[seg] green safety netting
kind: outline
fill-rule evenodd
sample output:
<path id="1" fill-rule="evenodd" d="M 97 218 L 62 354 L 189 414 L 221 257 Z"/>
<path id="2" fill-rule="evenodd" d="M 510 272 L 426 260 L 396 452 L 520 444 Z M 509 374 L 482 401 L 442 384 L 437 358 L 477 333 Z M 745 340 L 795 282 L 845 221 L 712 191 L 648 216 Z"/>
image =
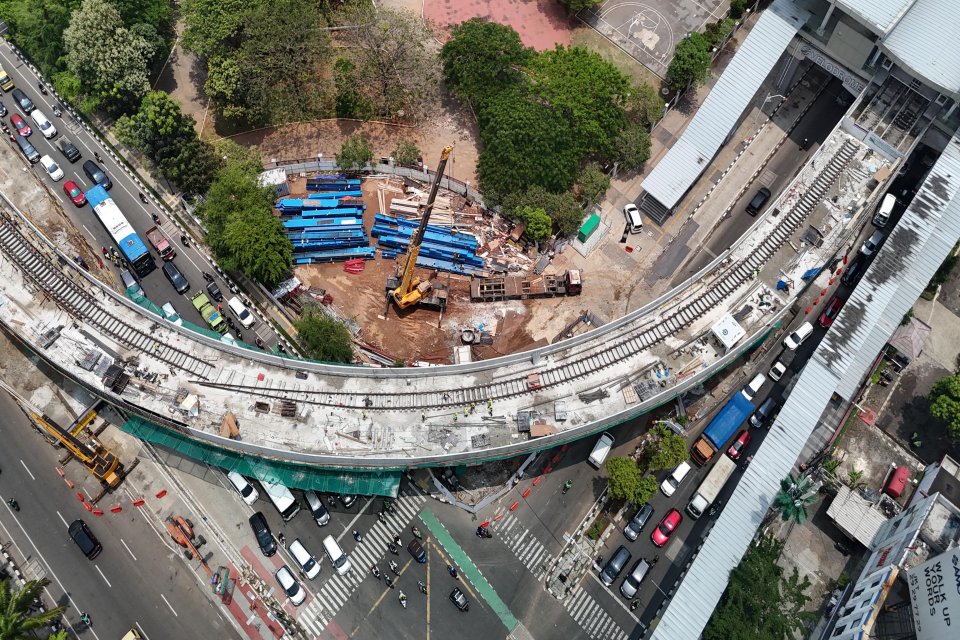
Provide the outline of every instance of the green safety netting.
<path id="1" fill-rule="evenodd" d="M 401 469 L 391 470 L 370 470 L 330 468 L 258 458 L 245 453 L 222 448 L 210 443 L 191 439 L 174 431 L 133 416 L 120 426 L 122 430 L 141 439 L 174 451 L 186 457 L 228 470 L 234 470 L 243 475 L 281 484 L 289 488 L 316 490 L 329 493 L 390 496 L 396 498 L 401 476 Z"/>

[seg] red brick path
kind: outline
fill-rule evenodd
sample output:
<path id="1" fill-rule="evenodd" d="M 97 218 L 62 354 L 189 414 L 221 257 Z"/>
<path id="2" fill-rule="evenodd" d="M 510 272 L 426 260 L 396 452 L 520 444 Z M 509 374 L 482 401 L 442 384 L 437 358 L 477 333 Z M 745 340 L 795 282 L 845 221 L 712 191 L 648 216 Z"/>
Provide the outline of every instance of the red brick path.
<path id="1" fill-rule="evenodd" d="M 568 19 L 565 8 L 556 0 L 424 0 L 423 9 L 424 16 L 445 29 L 475 17 L 485 17 L 493 21 L 512 26 L 519 34 L 523 43 L 540 51 L 553 48 L 557 44 L 570 45 L 570 25 L 575 24 L 575 19 Z"/>

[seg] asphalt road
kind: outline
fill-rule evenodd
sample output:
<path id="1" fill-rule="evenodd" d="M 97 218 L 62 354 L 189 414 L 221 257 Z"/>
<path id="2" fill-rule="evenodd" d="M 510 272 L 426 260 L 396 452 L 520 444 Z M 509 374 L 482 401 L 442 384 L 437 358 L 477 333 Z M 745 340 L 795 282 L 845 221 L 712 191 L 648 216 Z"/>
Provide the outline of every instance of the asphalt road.
<path id="1" fill-rule="evenodd" d="M 202 587 L 207 577 L 193 575 L 139 516 L 93 516 L 63 487 L 63 480 L 54 472 L 62 451 L 51 447 L 33 428 L 9 396 L 0 393 L 0 440 L 8 444 L 0 448 L 0 536 L 13 544 L 11 554 L 26 566 L 36 566 L 51 581 L 45 603 L 69 606 L 64 617 L 75 625 L 82 610 L 90 614 L 93 626 L 82 636 L 114 640 L 136 625 L 146 638 L 239 638 L 235 631 L 210 601 Z M 69 522 L 83 518 L 104 547 L 100 556 L 90 562 L 66 534 Z M 15 513 L 5 503 L 11 497 L 16 498 L 21 510 Z"/>
<path id="2" fill-rule="evenodd" d="M 64 211 L 86 238 L 94 252 L 99 254 L 99 248 L 116 246 L 88 205 L 76 207 L 63 192 L 62 185 L 71 179 L 84 191 L 94 186 L 82 171 L 83 161 L 95 159 L 94 154 L 99 153 L 103 161 L 98 163 L 114 184 L 109 193 L 143 241 L 149 246 L 145 232 L 155 225 L 151 214 L 160 213 L 162 230 L 178 253 L 173 261 L 192 286 L 184 295 L 176 293 L 159 268 L 163 263 L 153 250 L 157 268 L 142 279 L 141 285 L 148 298 L 159 306 L 169 301 L 184 319 L 200 326 L 207 326 L 191 303 L 190 297 L 207 286 L 201 272 L 213 273 L 213 269 L 192 242 L 185 248 L 181 243 L 179 229 L 155 205 L 143 205 L 138 196 L 140 190 L 125 171 L 111 158 L 109 153 L 64 109 L 62 118 L 53 117 L 53 95 L 43 96 L 38 89 L 38 79 L 29 67 L 25 66 L 4 41 L 0 46 L 0 62 L 15 83 L 51 121 L 58 130 L 58 135 L 49 141 L 37 130 L 28 138 L 41 155 L 49 155 L 64 171 L 64 179 L 54 183 L 40 164 L 30 165 L 16 145 L 7 138 L 11 150 L 26 167 L 30 167 L 60 201 Z M 277 343 L 277 335 L 260 321 L 249 331 L 242 331 L 242 337 L 252 345 L 256 336 L 260 336 L 269 347 Z M 54 144 L 66 135 L 80 151 L 82 157 L 71 164 Z M 3 120 L 10 126 L 10 116 L 17 112 L 34 129 L 34 120 L 23 112 L 11 94 L 7 93 L 1 99 L 9 113 Z M 222 278 L 214 276 L 224 297 L 223 308 L 228 314 L 226 302 L 233 294 Z M 104 260 L 104 269 L 109 269 L 119 279 L 119 268 Z M 96 264 L 90 264 L 91 272 L 105 281 Z"/>

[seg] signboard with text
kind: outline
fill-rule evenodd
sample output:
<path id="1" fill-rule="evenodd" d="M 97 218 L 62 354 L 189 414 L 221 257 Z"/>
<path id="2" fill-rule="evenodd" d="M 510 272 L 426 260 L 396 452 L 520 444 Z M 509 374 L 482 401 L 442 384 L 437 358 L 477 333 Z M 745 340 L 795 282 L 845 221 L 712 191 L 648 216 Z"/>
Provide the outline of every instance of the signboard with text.
<path id="1" fill-rule="evenodd" d="M 960 636 L 960 549 L 953 549 L 911 569 L 907 575 L 917 640 L 935 640 Z"/>

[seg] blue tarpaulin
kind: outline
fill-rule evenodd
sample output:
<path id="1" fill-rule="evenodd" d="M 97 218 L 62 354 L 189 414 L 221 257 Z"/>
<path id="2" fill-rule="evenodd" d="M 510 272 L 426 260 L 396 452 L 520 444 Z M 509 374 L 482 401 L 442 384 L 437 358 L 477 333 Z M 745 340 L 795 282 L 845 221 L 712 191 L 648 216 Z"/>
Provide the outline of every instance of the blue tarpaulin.
<path id="1" fill-rule="evenodd" d="M 801 277 L 804 280 L 811 280 L 819 275 L 819 273 L 823 270 L 822 266 L 807 270 Z"/>

